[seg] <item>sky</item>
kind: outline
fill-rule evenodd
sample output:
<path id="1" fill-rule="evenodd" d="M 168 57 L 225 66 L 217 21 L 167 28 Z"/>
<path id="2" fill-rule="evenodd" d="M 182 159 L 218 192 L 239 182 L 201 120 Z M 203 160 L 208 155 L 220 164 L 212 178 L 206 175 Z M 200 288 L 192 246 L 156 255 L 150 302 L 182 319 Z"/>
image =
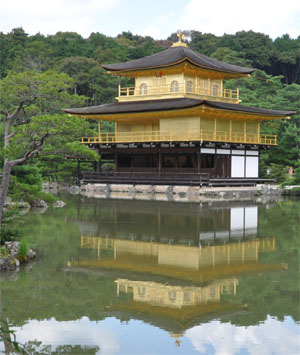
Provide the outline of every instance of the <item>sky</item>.
<path id="1" fill-rule="evenodd" d="M 290 317 L 286 316 L 282 322 L 274 317 L 267 316 L 266 320 L 255 325 L 249 326 L 237 326 L 230 323 L 223 323 L 218 320 L 200 324 L 187 330 L 180 338 L 182 342 L 179 347 L 175 347 L 174 340 L 167 331 L 138 320 L 131 320 L 127 322 L 121 322 L 115 318 L 111 317 L 101 321 L 92 321 L 85 317 L 72 321 L 58 321 L 53 318 L 39 321 L 30 319 L 24 326 L 14 328 L 18 340 L 21 344 L 35 339 L 45 345 L 50 345 L 54 348 L 60 345 L 68 345 L 97 346 L 101 349 L 97 353 L 112 355 L 123 353 L 130 354 L 169 354 L 171 349 L 176 354 L 194 354 L 227 355 L 243 354 L 252 355 L 280 355 L 285 354 L 294 355 L 299 354 L 300 344 L 300 326 Z M 0 351 L 3 351 L 3 343 L 0 343 Z"/>
<path id="2" fill-rule="evenodd" d="M 86 38 L 93 32 L 99 32 L 114 37 L 123 31 L 127 31 L 143 36 L 148 35 L 156 39 L 166 39 L 169 35 L 178 30 L 195 30 L 205 33 L 212 33 L 221 37 L 224 33 L 231 34 L 243 30 L 251 30 L 267 34 L 273 39 L 287 33 L 293 38 L 297 38 L 300 34 L 300 0 L 218 0 L 83 0 L 52 0 L 48 1 L 34 0 L 1 0 L 0 31 L 7 33 L 17 27 L 21 27 L 30 35 L 39 33 L 46 35 L 62 31 L 76 32 Z"/>

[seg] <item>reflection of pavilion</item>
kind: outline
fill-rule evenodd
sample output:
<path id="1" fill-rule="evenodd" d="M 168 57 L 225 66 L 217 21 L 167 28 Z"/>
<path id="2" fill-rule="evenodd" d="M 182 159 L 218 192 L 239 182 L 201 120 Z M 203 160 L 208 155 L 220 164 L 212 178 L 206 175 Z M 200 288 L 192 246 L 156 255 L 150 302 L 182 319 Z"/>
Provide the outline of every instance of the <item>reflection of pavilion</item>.
<path id="1" fill-rule="evenodd" d="M 257 272 L 280 269 L 281 265 L 259 263 L 260 253 L 275 251 L 275 238 L 254 239 L 208 246 L 195 245 L 165 244 L 148 241 L 142 241 L 81 235 L 81 246 L 85 251 L 85 257 L 76 261 L 70 261 L 67 266 L 76 270 L 100 268 L 104 274 L 108 271 L 112 275 L 117 275 L 115 282 L 119 301 L 110 305 L 107 309 L 109 313 L 118 317 L 132 317 L 154 325 L 166 330 L 174 337 L 176 346 L 180 345 L 180 338 L 186 329 L 207 320 L 244 309 L 244 305 L 234 302 L 230 302 L 230 297 L 236 295 L 238 283 L 237 276 L 251 272 Z"/>
<path id="2" fill-rule="evenodd" d="M 87 235 L 99 235 L 106 237 L 120 239 L 131 239 L 149 241 L 159 241 L 164 243 L 175 242 L 193 244 L 212 244 L 210 243 L 218 244 L 232 240 L 240 240 L 244 238 L 255 238 L 258 234 L 258 220 L 259 210 L 257 205 L 249 204 L 247 205 L 219 203 L 209 207 L 204 204 L 202 207 L 191 204 L 186 205 L 183 209 L 182 206 L 172 202 L 164 203 L 160 203 L 156 201 L 137 201 L 109 200 L 95 201 L 91 208 L 92 210 L 80 209 L 78 213 L 79 227 L 82 234 Z"/>
<path id="3" fill-rule="evenodd" d="M 133 272 L 170 277 L 182 280 L 187 280 L 197 282 L 201 282 L 224 278 L 254 271 L 254 272 L 282 267 L 278 265 L 263 264 L 259 262 L 259 253 L 275 250 L 275 238 L 270 238 L 258 239 L 240 242 L 209 246 L 199 246 L 177 245 L 108 238 L 85 236 L 81 236 L 81 244 L 82 248 L 91 248 L 97 252 L 87 258 L 76 261 L 69 262 L 68 267 L 92 267 L 129 272 Z"/>
<path id="4" fill-rule="evenodd" d="M 231 300 L 238 291 L 238 277 L 252 272 L 258 273 L 270 270 L 281 269 L 281 265 L 260 263 L 261 254 L 276 250 L 275 238 L 258 238 L 258 207 L 250 204 L 243 206 L 239 204 L 229 205 L 225 204 L 210 208 L 192 205 L 182 206 L 172 203 L 164 204 L 151 201 L 124 201 L 102 200 L 97 202 L 93 212 L 91 229 L 91 216 L 88 209 L 80 211 L 80 221 L 82 257 L 68 262 L 68 268 L 75 271 L 94 272 L 101 270 L 101 275 L 107 275 L 115 278 L 118 300 L 106 308 L 108 313 L 122 319 L 139 319 L 168 331 L 178 345 L 185 330 L 202 322 L 234 312 L 244 310 L 244 305 Z"/>
<path id="5" fill-rule="evenodd" d="M 155 282 L 141 281 L 135 281 L 124 279 L 118 279 L 115 281 L 117 284 L 117 293 L 119 296 L 120 292 L 129 293 L 133 294 L 133 301 L 146 303 L 155 306 L 177 308 L 181 309 L 183 307 L 190 306 L 194 306 L 211 302 L 220 302 L 221 294 L 236 294 L 236 287 L 239 281 L 235 278 L 229 278 L 231 279 L 220 280 L 203 287 L 185 286 L 176 286 L 167 284 L 167 285 Z"/>
<path id="6" fill-rule="evenodd" d="M 271 238 L 257 239 L 248 241 L 201 247 L 201 245 L 197 247 L 193 246 L 165 244 L 152 242 L 147 242 L 87 236 L 82 235 L 81 238 L 81 248 L 91 248 L 97 250 L 97 260 L 101 261 L 101 252 L 105 252 L 105 258 L 112 258 L 117 262 L 130 262 L 133 264 L 150 264 L 155 263 L 155 264 L 181 267 L 198 270 L 202 267 L 214 267 L 218 265 L 242 264 L 249 262 L 258 261 L 258 253 L 275 250 L 275 238 Z"/>
<path id="7" fill-rule="evenodd" d="M 175 339 L 175 345 L 180 347 L 181 339 L 185 329 L 192 324 L 197 324 L 197 320 L 202 317 L 208 317 L 238 310 L 245 306 L 221 301 L 221 295 L 226 294 L 231 295 L 235 295 L 238 281 L 235 277 L 216 281 L 202 287 L 194 286 L 181 286 L 148 281 L 139 281 L 124 279 L 118 279 L 115 281 L 117 285 L 117 295 L 123 294 L 132 295 L 132 300 L 124 301 L 109 307 L 110 311 L 119 311 L 131 314 L 138 318 L 149 319 L 151 323 L 154 323 L 153 318 L 156 318 L 155 324 L 159 320 L 160 324 L 164 324 L 164 328 L 167 328 L 171 337 Z M 171 329 L 177 329 L 175 333 Z M 167 327 L 166 322 L 170 324 Z"/>

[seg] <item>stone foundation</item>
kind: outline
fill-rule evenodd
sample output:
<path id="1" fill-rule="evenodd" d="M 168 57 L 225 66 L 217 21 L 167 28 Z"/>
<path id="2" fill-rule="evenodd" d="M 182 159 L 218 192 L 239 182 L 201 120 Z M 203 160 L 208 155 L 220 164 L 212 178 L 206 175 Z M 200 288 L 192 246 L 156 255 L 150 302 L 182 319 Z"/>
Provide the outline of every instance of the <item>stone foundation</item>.
<path id="1" fill-rule="evenodd" d="M 78 187 L 71 187 L 69 191 L 72 193 L 79 193 L 88 197 L 104 198 L 141 199 L 149 200 L 149 199 L 165 201 L 170 200 L 186 202 L 197 202 L 223 200 L 233 201 L 252 200 L 279 199 L 282 195 L 286 195 L 288 189 L 284 189 L 277 185 L 258 185 L 254 187 L 205 187 L 189 186 L 155 185 L 141 185 L 119 184 L 89 184 Z"/>

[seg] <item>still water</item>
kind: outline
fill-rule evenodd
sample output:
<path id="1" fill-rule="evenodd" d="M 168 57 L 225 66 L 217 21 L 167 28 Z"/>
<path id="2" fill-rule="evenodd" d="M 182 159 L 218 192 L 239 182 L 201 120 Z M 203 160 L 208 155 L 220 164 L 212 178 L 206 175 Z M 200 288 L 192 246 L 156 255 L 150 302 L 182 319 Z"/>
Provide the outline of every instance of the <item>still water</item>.
<path id="1" fill-rule="evenodd" d="M 17 339 L 32 354 L 263 354 L 300 354 L 299 309 L 299 260 L 300 240 L 299 229 L 300 201 L 288 201 L 265 204 L 247 203 L 224 203 L 207 204 L 87 198 L 82 196 L 67 195 L 62 197 L 68 204 L 62 209 L 49 209 L 43 214 L 28 214 L 19 225 L 38 254 L 37 260 L 23 268 L 19 273 L 5 277 L 1 282 L 1 298 L 3 313 L 16 333 Z M 4 344 L 0 344 L 0 350 L 4 351 Z"/>

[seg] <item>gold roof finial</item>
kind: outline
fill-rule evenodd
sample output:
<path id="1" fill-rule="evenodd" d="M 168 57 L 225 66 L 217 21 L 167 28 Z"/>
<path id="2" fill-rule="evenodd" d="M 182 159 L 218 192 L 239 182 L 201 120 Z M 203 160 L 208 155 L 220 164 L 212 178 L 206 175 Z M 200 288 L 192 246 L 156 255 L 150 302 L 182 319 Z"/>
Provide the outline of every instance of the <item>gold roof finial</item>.
<path id="1" fill-rule="evenodd" d="M 182 342 L 182 340 L 178 339 L 183 336 L 183 333 L 178 333 L 178 334 L 171 332 L 170 331 L 170 336 L 173 338 L 175 338 L 175 345 L 176 347 L 180 347 L 180 345 Z"/>
<path id="2" fill-rule="evenodd" d="M 181 30 L 178 30 L 177 34 L 178 38 L 178 42 L 174 42 L 172 46 L 173 47 L 181 46 L 186 47 L 187 47 L 186 43 L 182 42 L 182 41 L 185 37 L 185 36 Z"/>

